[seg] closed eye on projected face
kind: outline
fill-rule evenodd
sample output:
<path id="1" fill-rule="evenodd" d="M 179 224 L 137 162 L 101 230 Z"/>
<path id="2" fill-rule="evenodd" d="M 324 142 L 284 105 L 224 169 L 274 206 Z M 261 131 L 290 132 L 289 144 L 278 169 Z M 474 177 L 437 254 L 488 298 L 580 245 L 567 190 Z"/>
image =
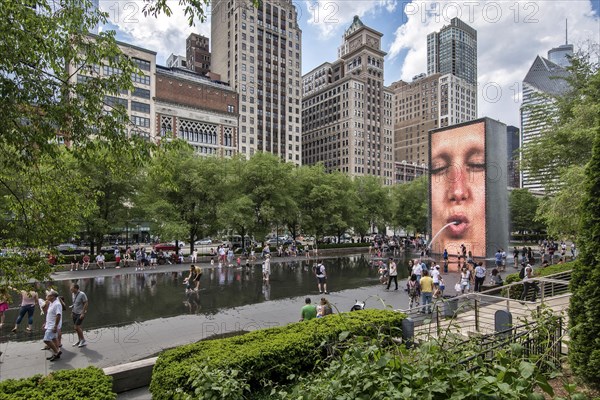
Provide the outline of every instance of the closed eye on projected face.
<path id="1" fill-rule="evenodd" d="M 453 180 L 460 179 L 460 176 L 463 172 L 468 174 L 485 171 L 485 157 L 483 153 L 483 150 L 480 145 L 472 147 L 462 154 L 457 154 L 455 150 L 451 152 L 441 150 L 432 160 L 432 165 L 431 174 L 435 176 L 444 176 L 449 179 Z"/>

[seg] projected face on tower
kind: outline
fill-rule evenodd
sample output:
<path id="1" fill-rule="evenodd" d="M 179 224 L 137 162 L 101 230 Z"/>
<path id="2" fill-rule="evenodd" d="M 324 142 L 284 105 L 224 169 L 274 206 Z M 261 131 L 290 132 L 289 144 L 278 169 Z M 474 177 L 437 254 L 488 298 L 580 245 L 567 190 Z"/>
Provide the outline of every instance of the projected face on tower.
<path id="1" fill-rule="evenodd" d="M 485 203 L 486 181 L 485 138 L 485 124 L 483 122 L 475 124 L 433 132 L 431 136 L 430 148 L 431 210 L 432 236 L 448 224 L 452 224 L 444 228 L 431 246 L 435 253 L 442 253 L 446 248 L 450 254 L 456 254 L 463 243 L 476 257 L 484 257 L 486 249 L 486 212 Z"/>

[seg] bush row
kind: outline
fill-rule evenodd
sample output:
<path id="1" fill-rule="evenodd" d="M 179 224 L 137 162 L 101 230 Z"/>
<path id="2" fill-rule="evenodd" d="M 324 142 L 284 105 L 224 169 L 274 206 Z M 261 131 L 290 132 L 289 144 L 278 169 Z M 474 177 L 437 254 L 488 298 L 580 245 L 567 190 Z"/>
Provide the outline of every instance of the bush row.
<path id="1" fill-rule="evenodd" d="M 567 263 L 551 265 L 547 267 L 539 269 L 534 270 L 534 276 L 539 277 L 543 277 L 571 270 L 575 268 L 577 261 L 572 261 Z M 522 286 L 518 285 L 510 287 L 510 298 L 515 299 L 520 299 L 522 292 Z M 505 277 L 505 285 L 521 281 L 521 279 L 518 272 L 516 273 L 510 274 Z M 507 295 L 506 290 L 508 289 L 503 289 L 503 295 Z"/>
<path id="2" fill-rule="evenodd" d="M 388 310 L 364 310 L 359 312 L 345 313 L 279 327 L 254 331 L 243 335 L 228 338 L 202 341 L 163 352 L 159 357 L 153 371 L 150 390 L 154 398 L 172 398 L 179 387 L 186 393 L 193 393 L 190 380 L 194 375 L 194 367 L 207 362 L 210 368 L 234 368 L 241 371 L 252 371 L 251 379 L 248 383 L 253 388 L 259 388 L 262 379 L 283 383 L 289 375 L 311 371 L 317 361 L 324 356 L 325 343 L 336 341 L 342 332 L 349 332 L 352 336 L 374 335 L 381 331 L 399 337 L 402 320 L 406 315 Z"/>
<path id="3" fill-rule="evenodd" d="M 105 400 L 116 399 L 116 395 L 112 390 L 112 377 L 105 375 L 102 370 L 95 367 L 81 368 L 83 369 L 63 370 L 53 372 L 46 376 L 36 375 L 32 377 L 21 379 L 11 379 L 0 382 L 0 399 L 11 399 L 46 400 L 50 399 L 73 400 L 85 399 L 92 400 L 96 399 L 101 400 Z"/>

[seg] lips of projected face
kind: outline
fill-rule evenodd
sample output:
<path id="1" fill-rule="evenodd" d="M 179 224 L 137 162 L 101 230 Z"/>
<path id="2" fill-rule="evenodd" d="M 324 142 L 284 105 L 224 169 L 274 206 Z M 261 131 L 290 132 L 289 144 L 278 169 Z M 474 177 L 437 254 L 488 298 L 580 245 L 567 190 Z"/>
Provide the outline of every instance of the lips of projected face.
<path id="1" fill-rule="evenodd" d="M 468 228 L 470 223 L 469 219 L 465 216 L 461 215 L 453 215 L 448 219 L 448 223 L 454 223 L 448 227 L 449 234 L 453 237 L 461 237 L 465 233 Z"/>

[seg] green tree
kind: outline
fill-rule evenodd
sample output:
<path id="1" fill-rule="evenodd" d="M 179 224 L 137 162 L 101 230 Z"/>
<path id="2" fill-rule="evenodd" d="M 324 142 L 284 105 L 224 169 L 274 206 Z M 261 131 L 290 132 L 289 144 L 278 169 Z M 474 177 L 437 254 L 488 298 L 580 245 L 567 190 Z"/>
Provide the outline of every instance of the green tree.
<path id="1" fill-rule="evenodd" d="M 115 227 L 126 226 L 135 216 L 128 206 L 131 204 L 141 185 L 141 174 L 145 166 L 141 160 L 137 160 L 137 152 L 123 152 L 115 153 L 102 146 L 91 146 L 86 150 L 91 153 L 84 159 L 77 159 L 77 167 L 82 175 L 88 178 L 89 182 L 84 192 L 90 201 L 94 201 L 95 205 L 94 210 L 82 219 L 81 230 L 90 242 L 91 253 L 100 253 L 104 236 L 110 234 Z M 136 220 L 140 221 L 141 215 Z"/>
<path id="2" fill-rule="evenodd" d="M 129 151 L 131 142 L 137 139 L 128 137 L 126 112 L 122 107 L 107 108 L 104 102 L 105 95 L 120 92 L 131 88 L 131 74 L 138 72 L 134 64 L 122 54 L 114 38 L 114 32 L 104 32 L 92 38 L 87 33 L 93 26 L 106 21 L 106 15 L 91 11 L 91 2 L 86 0 L 62 0 L 58 11 L 55 3 L 43 0 L 21 1 L 4 1 L 0 7 L 0 29 L 2 33 L 0 67 L 0 158 L 2 165 L 0 185 L 2 189 L 3 201 L 0 207 L 4 223 L 1 245 L 37 248 L 47 246 L 70 238 L 78 232 L 82 216 L 86 216 L 95 202 L 95 193 L 90 193 L 85 186 L 86 180 L 73 167 L 72 158 L 85 159 L 91 153 L 86 150 L 92 146 L 103 146 L 115 152 Z M 16 256 L 10 259 L 0 257 L 0 268 L 10 280 L 30 277 L 43 280 L 40 273 L 49 271 Z M 99 76 L 96 71 L 104 65 L 123 72 L 107 76 Z M 86 80 L 76 79 L 77 74 L 86 75 Z"/>
<path id="3" fill-rule="evenodd" d="M 234 174 L 240 178 L 236 191 L 245 194 L 253 203 L 253 233 L 257 239 L 262 240 L 275 224 L 282 221 L 282 217 L 291 203 L 292 199 L 290 194 L 286 189 L 291 176 L 292 164 L 282 162 L 277 156 L 267 153 L 258 153 L 248 160 L 242 160 L 235 163 Z"/>
<path id="4" fill-rule="evenodd" d="M 352 223 L 355 233 L 359 234 L 362 240 L 364 236 L 372 232 L 373 227 L 385 226 L 391 219 L 389 217 L 391 210 L 391 203 L 390 192 L 382 183 L 380 179 L 372 176 L 363 176 L 355 178 L 354 183 L 354 188 L 358 201 L 355 208 L 355 212 L 352 217 Z"/>
<path id="5" fill-rule="evenodd" d="M 510 192 L 509 199 L 509 204 L 511 220 L 511 230 L 516 232 L 531 231 L 538 231 L 542 228 L 539 223 L 535 219 L 539 203 L 539 199 L 532 194 L 528 189 L 515 189 Z"/>
<path id="6" fill-rule="evenodd" d="M 359 200 L 351 178 L 346 174 L 339 172 L 334 172 L 327 175 L 327 182 L 330 189 L 329 207 L 326 229 L 326 233 L 337 236 L 339 240 L 345 232 L 351 227 L 351 222 L 357 213 Z"/>
<path id="7" fill-rule="evenodd" d="M 392 204 L 393 226 L 403 228 L 408 232 L 412 231 L 416 233 L 423 233 L 427 231 L 428 211 L 428 182 L 427 177 L 422 176 L 409 183 L 394 186 L 392 197 Z"/>
<path id="8" fill-rule="evenodd" d="M 51 271 L 45 257 L 40 258 L 40 251 L 52 244 L 57 244 L 70 238 L 79 228 L 81 219 L 93 212 L 93 202 L 89 201 L 89 197 L 93 198 L 95 194 L 87 192 L 88 178 L 77 169 L 72 154 L 64 149 L 52 157 L 44 154 L 40 155 L 34 165 L 23 161 L 10 146 L 5 146 L 0 153 L 0 216 L 0 243 L 3 248 L 16 248 L 6 257 L 0 257 L 0 274 L 3 278 L 3 283 L 17 287 L 31 279 L 38 280 L 45 280 Z"/>
<path id="9" fill-rule="evenodd" d="M 533 123 L 544 127 L 541 134 L 522 147 L 522 169 L 526 170 L 533 176 L 538 176 L 545 185 L 548 196 L 541 200 L 536 219 L 542 222 L 547 226 L 549 234 L 556 237 L 574 237 L 578 230 L 576 225 L 577 215 L 583 200 L 584 191 L 583 169 L 591 157 L 591 147 L 600 116 L 600 79 L 597 62 L 592 61 L 596 55 L 588 54 L 579 54 L 572 58 L 572 66 L 568 67 L 570 74 L 565 80 L 571 89 L 563 95 L 540 95 L 540 104 L 532 106 L 534 118 Z"/>
<path id="10" fill-rule="evenodd" d="M 592 157 L 585 169 L 585 195 L 581 211 L 581 234 L 579 238 L 580 258 L 573 271 L 572 278 L 570 282 L 572 293 L 569 309 L 570 338 L 569 357 L 573 370 L 583 381 L 600 389 L 600 378 L 597 372 L 600 368 L 600 322 L 597 317 L 600 306 L 600 253 L 600 123 L 597 123 L 595 139 L 593 143 Z M 596 90 L 600 92 L 600 85 L 596 85 Z"/>
<path id="11" fill-rule="evenodd" d="M 224 165 L 221 159 L 214 157 L 198 157 L 189 145 L 179 140 L 175 140 L 163 144 L 154 156 L 148 172 L 147 182 L 143 185 L 144 191 L 138 200 L 139 206 L 146 211 L 146 216 L 155 223 L 158 233 L 165 239 L 178 240 L 182 238 L 189 240 L 192 251 L 195 241 L 203 237 L 212 235 L 219 230 L 218 215 L 218 206 L 223 200 L 223 192 L 221 188 L 224 181 Z"/>

